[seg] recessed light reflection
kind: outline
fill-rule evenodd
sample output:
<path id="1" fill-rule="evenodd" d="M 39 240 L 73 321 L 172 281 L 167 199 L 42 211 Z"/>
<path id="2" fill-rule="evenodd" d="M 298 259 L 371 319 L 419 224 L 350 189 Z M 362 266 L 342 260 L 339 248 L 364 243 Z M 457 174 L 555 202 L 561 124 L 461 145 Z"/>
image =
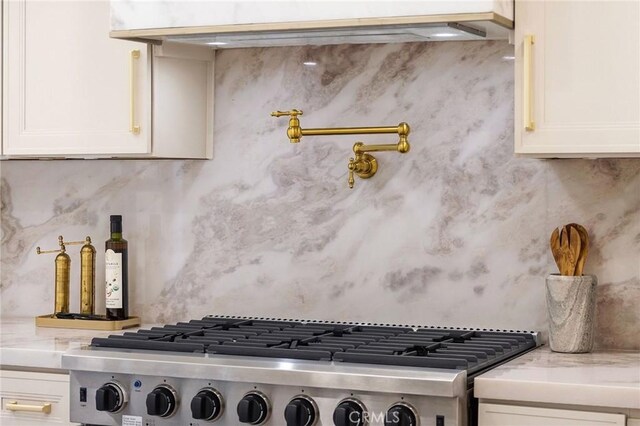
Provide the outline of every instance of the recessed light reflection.
<path id="1" fill-rule="evenodd" d="M 455 37 L 459 35 L 455 33 L 436 33 L 432 35 L 432 37 L 445 38 Z"/>
<path id="2" fill-rule="evenodd" d="M 503 56 L 502 59 L 506 61 L 511 61 L 515 60 L 515 56 L 511 56 L 507 55 L 508 56 Z"/>
<path id="3" fill-rule="evenodd" d="M 228 44 L 227 42 L 215 41 L 214 42 L 210 42 L 206 43 L 207 45 L 218 46 L 223 46 Z"/>
<path id="4" fill-rule="evenodd" d="M 317 64 L 317 62 L 311 61 L 307 61 L 303 62 L 303 65 L 308 66 L 316 66 Z"/>

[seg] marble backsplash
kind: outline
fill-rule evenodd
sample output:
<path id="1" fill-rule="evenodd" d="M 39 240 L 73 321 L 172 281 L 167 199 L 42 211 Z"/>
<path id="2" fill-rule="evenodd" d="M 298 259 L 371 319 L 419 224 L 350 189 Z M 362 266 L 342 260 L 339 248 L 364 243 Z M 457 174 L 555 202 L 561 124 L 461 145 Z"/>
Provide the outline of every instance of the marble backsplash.
<path id="1" fill-rule="evenodd" d="M 513 150 L 513 48 L 504 42 L 448 42 L 437 43 L 225 50 L 217 54 L 215 133 L 214 158 L 210 161 L 19 161 L 1 163 L 2 195 L 1 312 L 3 316 L 46 314 L 53 309 L 53 257 L 37 256 L 34 247 L 53 248 L 59 233 L 72 240 L 91 235 L 101 253 L 102 241 L 108 238 L 108 214 L 123 214 L 125 237 L 130 241 L 131 311 L 147 321 L 178 321 L 213 313 L 257 316 L 546 330 L 544 277 L 556 269 L 548 249 L 548 238 L 554 226 L 574 221 L 586 225 L 594 242 L 585 271 L 599 276 L 596 342 L 599 346 L 640 349 L 640 160 L 542 160 L 515 158 Z M 296 146 L 286 140 L 286 120 L 268 116 L 273 109 L 303 108 L 302 127 L 393 125 L 404 120 L 412 126 L 409 154 L 379 153 L 379 173 L 367 182 L 357 178 L 354 190 L 347 188 L 347 164 L 353 142 L 394 143 L 395 137 L 306 137 Z M 73 248 L 72 309 L 77 309 L 79 256 Z M 98 257 L 97 283 L 104 281 L 103 256 Z M 98 309 L 104 309 L 104 290 L 98 285 Z M 303 66 L 304 61 L 317 61 L 317 66 Z"/>

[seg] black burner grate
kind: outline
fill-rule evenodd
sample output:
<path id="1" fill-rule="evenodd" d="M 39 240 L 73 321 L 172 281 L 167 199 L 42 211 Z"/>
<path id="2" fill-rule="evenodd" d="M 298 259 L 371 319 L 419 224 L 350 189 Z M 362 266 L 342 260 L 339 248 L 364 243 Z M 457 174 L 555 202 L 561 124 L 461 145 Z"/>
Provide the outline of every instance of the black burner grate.
<path id="1" fill-rule="evenodd" d="M 344 362 L 467 370 L 472 374 L 535 347 L 535 340 L 530 333 L 437 329 L 415 329 L 408 327 L 358 325 L 231 318 L 206 317 L 201 320 L 196 320 L 131 332 L 92 340 L 92 347 L 216 354 Z"/>

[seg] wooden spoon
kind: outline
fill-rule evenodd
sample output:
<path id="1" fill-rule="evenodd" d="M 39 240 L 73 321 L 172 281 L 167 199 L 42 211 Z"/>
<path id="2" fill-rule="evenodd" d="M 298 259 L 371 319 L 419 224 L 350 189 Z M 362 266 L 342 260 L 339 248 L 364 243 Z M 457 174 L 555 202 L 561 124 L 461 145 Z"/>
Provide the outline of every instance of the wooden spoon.
<path id="1" fill-rule="evenodd" d="M 561 261 L 562 266 L 561 275 L 571 276 L 575 276 L 576 267 L 580 254 L 581 247 L 580 233 L 575 228 L 564 225 L 560 233 Z"/>
<path id="2" fill-rule="evenodd" d="M 551 234 L 550 242 L 550 246 L 552 254 L 557 266 L 560 273 L 562 275 L 563 268 L 562 263 L 562 252 L 560 244 L 560 230 L 556 227 Z"/>
<path id="3" fill-rule="evenodd" d="M 572 224 L 567 225 L 577 230 L 580 236 L 581 245 L 580 252 L 578 260 L 575 271 L 575 276 L 582 276 L 583 274 L 585 264 L 589 249 L 589 236 L 587 230 L 581 225 L 574 223 L 570 223 Z"/>

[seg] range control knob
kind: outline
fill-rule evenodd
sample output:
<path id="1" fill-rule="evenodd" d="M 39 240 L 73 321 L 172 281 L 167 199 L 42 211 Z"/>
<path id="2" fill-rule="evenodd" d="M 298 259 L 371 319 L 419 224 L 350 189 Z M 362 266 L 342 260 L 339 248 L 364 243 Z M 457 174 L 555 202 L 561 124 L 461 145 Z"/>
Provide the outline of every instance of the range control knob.
<path id="1" fill-rule="evenodd" d="M 284 414 L 287 426 L 311 426 L 315 424 L 317 416 L 317 407 L 314 401 L 306 397 L 298 396 L 290 401 L 288 405 L 286 406 Z"/>
<path id="2" fill-rule="evenodd" d="M 146 400 L 147 414 L 152 416 L 167 417 L 171 416 L 175 411 L 177 407 L 177 396 L 175 391 L 167 385 L 159 385 L 151 392 L 147 395 Z"/>
<path id="3" fill-rule="evenodd" d="M 363 416 L 365 409 L 362 403 L 354 399 L 347 399 L 340 402 L 333 412 L 333 421 L 335 426 L 363 426 L 365 423 Z"/>
<path id="4" fill-rule="evenodd" d="M 417 426 L 417 416 L 415 411 L 412 407 L 407 404 L 402 403 L 398 403 L 389 408 L 386 414 L 384 424 L 386 426 Z"/>
<path id="5" fill-rule="evenodd" d="M 223 411 L 223 399 L 219 392 L 212 388 L 203 388 L 192 398 L 190 406 L 193 418 L 209 421 L 217 420 Z"/>
<path id="6" fill-rule="evenodd" d="M 97 411 L 117 412 L 124 408 L 126 401 L 125 394 L 121 386 L 113 382 L 109 382 L 100 387 L 96 392 L 95 399 Z"/>
<path id="7" fill-rule="evenodd" d="M 270 405 L 266 396 L 258 392 L 250 392 L 241 399 L 237 406 L 237 412 L 240 422 L 255 425 L 262 424 L 269 417 Z"/>

